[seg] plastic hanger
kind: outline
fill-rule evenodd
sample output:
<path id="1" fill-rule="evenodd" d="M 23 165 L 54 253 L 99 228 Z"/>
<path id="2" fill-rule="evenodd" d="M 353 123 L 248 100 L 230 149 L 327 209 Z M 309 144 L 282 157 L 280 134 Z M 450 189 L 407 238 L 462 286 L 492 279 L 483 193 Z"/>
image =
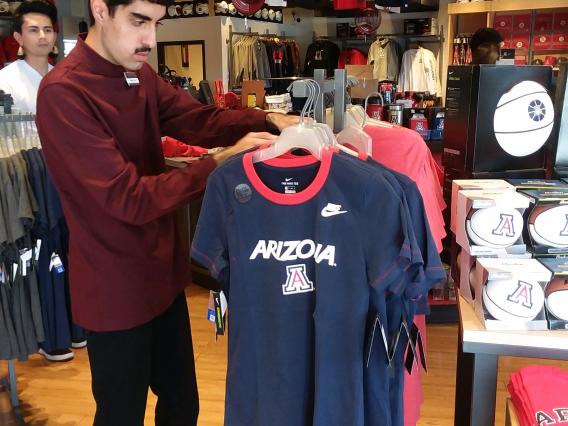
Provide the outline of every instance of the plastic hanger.
<path id="1" fill-rule="evenodd" d="M 347 122 L 345 127 L 337 136 L 338 143 L 342 145 L 347 144 L 351 145 L 357 149 L 359 153 L 364 153 L 370 157 L 372 154 L 372 139 L 367 133 L 363 131 L 363 127 L 365 124 L 368 117 L 366 113 L 369 96 L 377 95 L 381 100 L 381 104 L 383 104 L 383 99 L 379 92 L 374 92 L 367 96 L 365 100 L 365 108 L 363 109 L 359 106 L 354 106 L 348 109 Z"/>
<path id="2" fill-rule="evenodd" d="M 305 119 L 309 107 L 313 104 L 313 100 L 315 93 L 312 86 L 307 86 L 309 89 L 309 95 L 300 116 L 300 123 L 296 126 L 291 126 L 283 129 L 280 135 L 275 143 L 265 149 L 257 150 L 253 155 L 252 161 L 255 163 L 278 157 L 286 153 L 295 148 L 304 149 L 308 151 L 320 161 L 322 157 L 322 152 L 325 147 L 323 135 L 317 128 L 306 122 Z"/>

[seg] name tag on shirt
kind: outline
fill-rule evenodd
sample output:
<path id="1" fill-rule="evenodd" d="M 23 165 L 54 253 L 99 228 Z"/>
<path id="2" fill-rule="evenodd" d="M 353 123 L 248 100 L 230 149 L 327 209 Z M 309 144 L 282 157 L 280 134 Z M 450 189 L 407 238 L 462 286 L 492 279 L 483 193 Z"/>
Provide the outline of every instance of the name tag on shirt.
<path id="1" fill-rule="evenodd" d="M 135 72 L 124 72 L 124 77 L 126 82 L 129 87 L 137 86 L 139 85 L 139 81 L 138 77 Z"/>

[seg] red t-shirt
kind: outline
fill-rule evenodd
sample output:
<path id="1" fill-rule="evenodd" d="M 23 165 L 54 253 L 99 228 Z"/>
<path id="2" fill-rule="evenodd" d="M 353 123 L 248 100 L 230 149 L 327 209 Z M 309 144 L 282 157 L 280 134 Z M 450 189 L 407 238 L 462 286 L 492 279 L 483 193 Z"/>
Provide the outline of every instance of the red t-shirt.
<path id="1" fill-rule="evenodd" d="M 523 368 L 518 372 L 512 374 L 508 388 L 520 422 L 524 425 L 530 426 L 535 425 L 540 426 L 562 424 L 568 423 L 568 372 L 555 366 L 542 366 L 534 365 Z"/>
<path id="2" fill-rule="evenodd" d="M 257 110 L 227 111 L 199 103 L 183 90 L 175 88 L 157 75 L 147 64 L 137 72 L 139 85 L 129 87 L 125 81 L 123 68 L 108 62 L 79 39 L 75 49 L 43 79 L 39 89 L 37 105 L 37 125 L 48 169 L 58 190 L 70 232 L 69 267 L 72 312 L 75 322 L 90 330 L 105 331 L 128 329 L 147 322 L 163 312 L 190 281 L 188 248 L 178 233 L 174 211 L 203 193 L 208 175 L 217 166 L 212 158 L 194 162 L 187 167 L 166 173 L 160 137 L 167 135 L 205 147 L 231 145 L 247 132 L 266 130 L 265 113 Z"/>
<path id="3" fill-rule="evenodd" d="M 348 48 L 343 50 L 340 54 L 338 62 L 338 69 L 344 69 L 346 65 L 367 65 L 367 55 L 363 52 L 358 49 L 354 48 Z"/>

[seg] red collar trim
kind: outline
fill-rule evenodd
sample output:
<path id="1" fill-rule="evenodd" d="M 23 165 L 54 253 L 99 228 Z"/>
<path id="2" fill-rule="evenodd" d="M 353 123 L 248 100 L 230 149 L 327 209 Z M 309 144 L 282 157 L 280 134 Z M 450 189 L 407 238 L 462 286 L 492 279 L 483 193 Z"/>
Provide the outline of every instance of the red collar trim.
<path id="1" fill-rule="evenodd" d="M 276 192 L 271 189 L 264 184 L 257 174 L 252 161 L 253 152 L 246 153 L 243 157 L 243 166 L 248 179 L 256 190 L 266 199 L 274 203 L 284 205 L 296 205 L 306 202 L 315 196 L 322 188 L 329 174 L 331 164 L 332 152 L 328 150 L 322 150 L 322 158 L 320 162 L 320 166 L 315 178 L 306 189 L 295 194 L 284 194 Z M 314 164 L 318 162 L 317 158 L 311 155 L 306 156 L 284 156 L 268 160 L 263 163 L 274 167 L 287 168 L 299 167 Z"/>

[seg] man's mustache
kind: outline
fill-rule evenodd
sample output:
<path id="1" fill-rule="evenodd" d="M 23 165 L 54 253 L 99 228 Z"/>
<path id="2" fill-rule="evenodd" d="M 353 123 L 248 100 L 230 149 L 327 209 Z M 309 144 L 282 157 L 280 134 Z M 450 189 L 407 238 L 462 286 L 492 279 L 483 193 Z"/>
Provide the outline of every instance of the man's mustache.
<path id="1" fill-rule="evenodd" d="M 151 52 L 151 48 L 147 47 L 140 47 L 135 50 L 135 53 L 142 53 Z"/>

